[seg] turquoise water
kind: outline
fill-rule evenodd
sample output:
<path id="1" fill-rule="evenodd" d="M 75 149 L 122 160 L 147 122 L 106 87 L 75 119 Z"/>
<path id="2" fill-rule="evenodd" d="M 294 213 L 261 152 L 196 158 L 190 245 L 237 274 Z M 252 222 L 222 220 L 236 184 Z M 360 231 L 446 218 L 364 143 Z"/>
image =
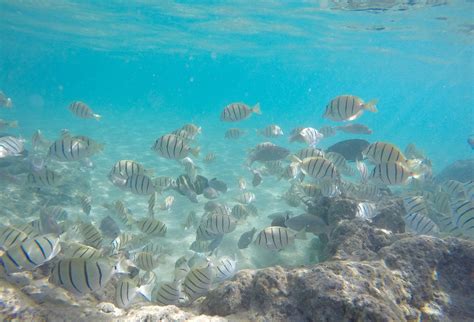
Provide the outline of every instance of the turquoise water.
<path id="1" fill-rule="evenodd" d="M 441 3 L 383 6 L 386 10 L 355 10 L 342 2 L 322 1 L 293 2 L 287 5 L 274 0 L 255 3 L 245 1 L 188 3 L 184 1 L 166 1 L 153 4 L 147 1 L 128 2 L 20 1 L 0 1 L 0 89 L 14 101 L 12 110 L 0 109 L 0 119 L 18 120 L 20 128 L 1 131 L 26 138 L 27 149 L 31 149 L 31 136 L 39 128 L 48 140 L 57 140 L 61 129 L 68 129 L 74 134 L 86 135 L 105 145 L 104 151 L 91 157 L 94 168 L 77 170 L 78 165 L 67 165 L 72 173 L 68 183 L 74 187 L 74 178 L 83 177 L 90 188 L 80 191 L 93 197 L 92 220 L 98 222 L 106 213 L 101 204 L 121 199 L 140 217 L 146 216 L 147 197 L 137 196 L 113 186 L 106 177 L 115 162 L 121 159 L 132 159 L 153 170 L 155 175 L 177 176 L 184 172 L 180 163 L 160 157 L 150 149 L 157 138 L 191 122 L 203 127 L 196 144 L 201 147 L 200 174 L 209 178 L 218 177 L 228 184 L 229 190 L 220 200 L 232 201 L 239 193 L 237 180 L 243 176 L 250 186 L 251 176 L 244 166 L 247 150 L 268 139 L 255 135 L 255 131 L 273 123 L 281 126 L 286 136 L 270 140 L 296 152 L 305 145 L 288 143 L 288 134 L 296 126 L 320 127 L 341 125 L 322 118 L 327 102 L 341 94 L 357 95 L 366 101 L 377 97 L 379 113 L 366 112 L 357 120 L 374 130 L 371 136 L 340 133 L 321 142 L 318 146 L 324 148 L 342 140 L 352 138 L 390 142 L 404 149 L 407 144 L 415 143 L 432 162 L 435 174 L 453 161 L 472 157 L 472 149 L 465 141 L 473 132 L 474 108 L 474 29 L 472 1 L 452 1 Z M 171 211 L 160 216 L 169 226 L 169 238 L 163 242 L 170 254 L 162 271 L 167 281 L 175 259 L 182 255 L 193 240 L 193 233 L 183 231 L 181 225 L 190 209 L 201 208 L 205 201 L 202 197 L 198 206 L 171 190 L 159 197 L 160 203 L 168 194 L 177 197 Z M 258 187 L 250 189 L 257 195 L 256 206 L 264 214 L 288 208 L 279 196 L 289 188 L 289 183 L 269 177 Z M 259 267 L 277 264 L 301 264 L 310 261 L 302 255 L 307 244 L 301 244 L 300 257 L 282 253 L 275 259 L 273 253 L 253 251 L 241 254 L 241 267 Z M 263 113 L 236 124 L 220 122 L 220 113 L 227 104 L 241 101 L 253 106 L 259 101 Z M 239 235 L 254 226 L 261 229 L 269 222 L 265 215 L 239 226 L 231 237 L 224 240 L 221 254 L 233 255 Z M 76 99 L 85 102 L 103 118 L 99 122 L 75 117 L 67 108 Z M 232 126 L 248 131 L 242 139 L 234 141 L 224 140 L 224 132 Z M 204 164 L 201 157 L 210 152 L 217 154 L 216 162 Z M 24 187 L 2 182 L 5 191 L 24 191 Z M 77 200 L 64 206 L 77 215 L 80 205 Z M 27 203 L 26 199 L 14 205 L 19 210 Z"/>

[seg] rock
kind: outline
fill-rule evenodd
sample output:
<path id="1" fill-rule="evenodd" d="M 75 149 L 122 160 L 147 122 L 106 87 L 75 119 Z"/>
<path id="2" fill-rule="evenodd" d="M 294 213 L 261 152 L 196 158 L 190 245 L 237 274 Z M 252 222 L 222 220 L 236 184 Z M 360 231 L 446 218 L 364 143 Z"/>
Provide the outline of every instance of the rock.
<path id="1" fill-rule="evenodd" d="M 351 221 L 345 220 L 339 223 L 331 233 L 328 243 L 323 252 L 323 259 L 353 259 L 362 260 L 373 259 L 381 248 L 389 245 L 399 238 L 398 236 L 373 226 L 365 220 L 357 218 Z"/>
<path id="2" fill-rule="evenodd" d="M 403 217 L 406 213 L 402 200 L 385 200 L 377 204 L 377 208 L 378 214 L 372 219 L 372 223 L 377 227 L 389 230 L 395 233 L 405 233 L 405 223 Z"/>
<path id="3" fill-rule="evenodd" d="M 439 174 L 434 177 L 436 183 L 441 183 L 447 180 L 456 180 L 462 182 L 474 181 L 474 159 L 468 159 L 466 160 L 458 160 L 444 168 Z"/>
<path id="4" fill-rule="evenodd" d="M 327 221 L 329 225 L 335 225 L 340 221 L 346 219 L 351 219 L 355 218 L 357 210 L 357 202 L 353 200 L 349 199 L 334 199 L 331 203 L 328 212 L 328 219 Z"/>
<path id="5" fill-rule="evenodd" d="M 233 279 L 213 290 L 201 304 L 201 310 L 204 314 L 227 316 L 241 319 L 283 321 L 398 321 L 419 320 L 442 321 L 465 321 L 474 319 L 474 278 L 474 242 L 452 238 L 441 239 L 432 237 L 407 237 L 396 240 L 390 245 L 382 247 L 390 241 L 377 235 L 377 229 L 357 221 L 353 226 L 363 226 L 359 231 L 350 230 L 358 234 L 368 232 L 366 241 L 375 238 L 367 248 L 376 253 L 375 258 L 367 261 L 338 260 L 326 262 L 309 267 L 286 269 L 279 267 L 267 268 L 260 270 L 239 272 Z M 338 228 L 343 229 L 344 221 Z"/>

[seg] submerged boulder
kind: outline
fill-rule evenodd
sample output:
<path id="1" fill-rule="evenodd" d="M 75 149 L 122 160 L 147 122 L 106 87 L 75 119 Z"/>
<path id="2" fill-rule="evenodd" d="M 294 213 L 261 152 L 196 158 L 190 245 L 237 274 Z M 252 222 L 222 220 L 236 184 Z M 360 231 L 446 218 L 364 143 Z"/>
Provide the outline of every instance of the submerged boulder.
<path id="1" fill-rule="evenodd" d="M 431 237 L 408 237 L 395 241 L 390 245 L 379 249 L 374 259 L 367 261 L 335 260 L 308 267 L 285 269 L 281 267 L 273 267 L 255 271 L 245 270 L 238 273 L 232 281 L 228 281 L 211 292 L 201 305 L 201 311 L 206 314 L 226 316 L 232 318 L 280 321 L 286 320 L 299 321 L 393 321 L 426 320 L 438 321 L 453 320 L 474 320 L 474 294 L 472 290 L 474 286 L 474 242 L 452 238 L 442 239 Z M 384 242 L 373 244 L 382 246 Z M 373 246 L 374 253 L 378 248 Z"/>

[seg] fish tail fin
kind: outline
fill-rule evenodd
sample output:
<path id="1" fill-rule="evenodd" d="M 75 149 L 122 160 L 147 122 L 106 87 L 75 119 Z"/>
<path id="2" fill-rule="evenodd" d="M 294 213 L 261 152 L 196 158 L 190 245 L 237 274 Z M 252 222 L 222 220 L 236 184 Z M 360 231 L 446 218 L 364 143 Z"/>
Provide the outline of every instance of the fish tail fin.
<path id="1" fill-rule="evenodd" d="M 378 104 L 378 99 L 374 99 L 364 104 L 364 109 L 377 114 L 378 110 L 376 107 L 377 102 Z"/>
<path id="2" fill-rule="evenodd" d="M 258 102 L 252 109 L 252 112 L 260 115 L 262 114 L 261 110 L 260 105 Z"/>
<path id="3" fill-rule="evenodd" d="M 94 114 L 92 115 L 95 120 L 99 121 L 102 117 L 102 116 L 98 114 Z"/>
<path id="4" fill-rule="evenodd" d="M 191 148 L 190 150 L 191 154 L 195 156 L 196 157 L 198 157 L 200 152 L 200 147 L 195 147 L 197 148 Z"/>
<path id="5" fill-rule="evenodd" d="M 290 155 L 291 167 L 294 164 L 301 164 L 302 162 L 302 160 L 295 155 Z"/>

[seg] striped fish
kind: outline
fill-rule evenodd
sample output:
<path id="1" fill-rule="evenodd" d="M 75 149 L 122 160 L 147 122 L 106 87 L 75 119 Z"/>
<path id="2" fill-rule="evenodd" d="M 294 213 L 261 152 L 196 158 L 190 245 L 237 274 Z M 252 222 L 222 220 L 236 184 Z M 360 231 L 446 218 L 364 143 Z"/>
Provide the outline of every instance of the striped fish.
<path id="1" fill-rule="evenodd" d="M 370 179 L 387 185 L 399 185 L 406 184 L 408 179 L 416 176 L 404 166 L 399 163 L 393 162 L 388 163 L 382 163 L 375 166 L 370 175 Z"/>
<path id="2" fill-rule="evenodd" d="M 183 228 L 186 230 L 192 227 L 196 227 L 198 224 L 198 220 L 196 212 L 192 211 L 190 211 L 187 216 L 186 219 L 185 223 L 183 224 Z"/>
<path id="3" fill-rule="evenodd" d="M 62 259 L 57 262 L 53 268 L 50 277 L 50 282 L 67 290 L 77 295 L 82 295 L 97 291 L 105 287 L 115 273 L 120 272 L 127 272 L 121 270 L 120 266 L 114 261 L 109 258 L 88 259 L 82 258 L 71 258 L 67 259 Z"/>
<path id="4" fill-rule="evenodd" d="M 242 130 L 237 128 L 229 128 L 225 133 L 224 137 L 227 139 L 238 139 L 244 135 L 245 133 L 246 132 Z"/>
<path id="5" fill-rule="evenodd" d="M 259 131 L 256 132 L 261 135 L 269 138 L 273 138 L 277 137 L 282 136 L 284 135 L 282 130 L 280 126 L 273 124 L 274 125 L 270 125 Z"/>
<path id="6" fill-rule="evenodd" d="M 403 198 L 403 204 L 407 214 L 411 214 L 416 213 L 426 215 L 428 215 L 429 211 L 426 203 L 423 197 L 421 196 L 414 196 L 412 197 L 407 197 Z"/>
<path id="7" fill-rule="evenodd" d="M 208 232 L 215 234 L 224 234 L 229 233 L 235 230 L 237 223 L 233 217 L 229 215 L 217 213 L 212 213 L 207 216 L 205 227 Z"/>
<path id="8" fill-rule="evenodd" d="M 241 193 L 236 200 L 237 201 L 242 204 L 246 205 L 252 203 L 254 200 L 255 202 L 256 197 L 254 193 L 247 191 L 245 191 Z"/>
<path id="9" fill-rule="evenodd" d="M 190 268 L 185 257 L 181 257 L 183 258 L 178 259 L 175 264 L 174 277 L 174 281 L 182 281 L 190 271 Z"/>
<path id="10" fill-rule="evenodd" d="M 132 176 L 127 178 L 123 187 L 125 189 L 135 194 L 140 195 L 149 195 L 155 192 L 156 190 L 152 180 L 148 176 L 144 175 L 134 175 Z"/>
<path id="11" fill-rule="evenodd" d="M 203 253 L 208 252 L 210 243 L 210 241 L 204 240 L 196 240 L 190 245 L 189 249 L 195 252 L 199 253 Z M 223 235 L 218 235 L 221 236 Z"/>
<path id="12" fill-rule="evenodd" d="M 313 128 L 309 127 L 302 129 L 299 134 L 302 138 L 304 142 L 310 146 L 314 146 L 318 144 L 324 137 L 324 135 L 322 134 L 317 130 Z"/>
<path id="13" fill-rule="evenodd" d="M 86 158 L 92 155 L 92 150 L 87 144 L 87 143 L 79 139 L 71 138 L 65 138 L 54 141 L 52 145 L 49 147 L 48 156 L 58 161 L 68 162 L 73 161 L 78 161 Z"/>
<path id="14" fill-rule="evenodd" d="M 55 172 L 46 168 L 44 168 L 41 170 L 32 172 L 28 174 L 27 179 L 27 184 L 30 185 L 40 187 L 49 187 L 56 186 L 60 183 L 61 179 L 61 176 Z"/>
<path id="15" fill-rule="evenodd" d="M 299 158 L 300 160 L 304 160 L 305 158 L 316 157 L 324 157 L 324 152 L 321 150 L 314 147 L 308 147 L 303 149 L 302 149 L 295 154 L 295 156 Z"/>
<path id="16" fill-rule="evenodd" d="M 404 163 L 408 162 L 406 158 L 399 149 L 399 148 L 394 145 L 390 143 L 376 142 L 369 145 L 362 153 L 365 156 L 375 163 L 379 164 L 382 163 L 395 162 Z"/>
<path id="17" fill-rule="evenodd" d="M 200 149 L 198 148 L 191 148 L 185 143 L 183 139 L 173 134 L 166 134 L 155 141 L 153 148 L 153 150 L 163 157 L 169 159 L 179 160 L 187 157 L 189 153 L 193 154 L 194 156 L 198 156 Z"/>
<path id="18" fill-rule="evenodd" d="M 237 270 L 237 262 L 236 257 L 232 258 L 226 256 L 221 258 L 214 264 L 215 266 L 215 275 L 214 282 L 216 283 L 220 283 L 224 281 L 232 278 L 235 274 Z"/>
<path id="19" fill-rule="evenodd" d="M 164 223 L 159 220 L 152 218 L 147 218 L 139 220 L 135 223 L 141 232 L 150 236 L 156 236 L 163 237 L 165 236 L 167 231 L 167 227 Z"/>
<path id="20" fill-rule="evenodd" d="M 438 214 L 437 219 L 436 217 L 436 222 L 441 232 L 445 233 L 451 236 L 458 237 L 458 238 L 463 236 L 463 233 L 459 227 L 457 227 L 452 216 L 446 216 L 442 214 Z"/>
<path id="21" fill-rule="evenodd" d="M 7 274 L 24 271 L 30 271 L 40 266 L 54 258 L 59 253 L 61 249 L 58 237 L 50 234 L 36 237 L 37 238 L 28 239 L 17 245 L 9 248 L 0 258 L 0 264 Z"/>
<path id="22" fill-rule="evenodd" d="M 216 159 L 216 154 L 212 152 L 208 153 L 204 158 L 203 161 L 206 163 L 211 163 L 215 161 Z"/>
<path id="23" fill-rule="evenodd" d="M 212 263 L 208 263 L 205 267 L 197 268 L 192 269 L 187 275 L 182 285 L 184 293 L 186 294 L 191 302 L 200 297 L 206 294 L 210 289 L 214 279 L 214 269 Z"/>
<path id="24" fill-rule="evenodd" d="M 314 184 L 301 184 L 299 187 L 301 190 L 307 197 L 316 198 L 322 195 L 321 190 L 319 186 Z"/>
<path id="25" fill-rule="evenodd" d="M 260 231 L 256 238 L 254 243 L 259 246 L 266 249 L 275 250 L 281 250 L 285 248 L 289 245 L 293 243 L 296 238 L 300 239 L 304 239 L 304 232 L 297 233 L 287 228 L 278 226 L 270 226 Z"/>
<path id="26" fill-rule="evenodd" d="M 459 200 L 451 204 L 453 215 L 454 222 L 457 227 L 463 232 L 463 234 L 472 238 L 474 237 L 474 202 L 469 200 Z"/>
<path id="27" fill-rule="evenodd" d="M 68 212 L 65 209 L 60 206 L 49 206 L 41 210 L 41 212 L 50 216 L 55 220 L 58 221 L 63 221 L 67 220 L 68 216 Z"/>
<path id="28" fill-rule="evenodd" d="M 4 137 L 0 137 L 0 158 L 12 157 L 16 156 L 20 156 L 23 154 L 24 150 L 24 140 L 22 139 L 11 136 L 2 136 Z"/>
<path id="29" fill-rule="evenodd" d="M 464 191 L 466 195 L 466 197 L 472 201 L 474 201 L 474 181 L 469 181 L 463 184 L 464 188 Z"/>
<path id="30" fill-rule="evenodd" d="M 129 177 L 136 175 L 145 175 L 147 172 L 143 166 L 137 162 L 130 160 L 121 160 L 117 161 L 109 174 L 109 178 L 115 185 L 115 181 L 118 180 L 118 183 L 125 181 Z"/>
<path id="31" fill-rule="evenodd" d="M 63 252 L 63 257 L 66 258 L 79 258 L 90 259 L 99 258 L 103 256 L 102 251 L 96 248 L 86 245 L 78 243 L 66 243 Z"/>
<path id="32" fill-rule="evenodd" d="M 434 205 L 436 210 L 442 214 L 450 216 L 451 214 L 450 199 L 450 195 L 447 193 L 443 191 L 438 191 L 435 193 L 434 200 Z"/>
<path id="33" fill-rule="evenodd" d="M 407 214 L 404 218 L 406 224 L 409 229 L 420 235 L 437 235 L 439 232 L 439 228 L 429 217 L 422 214 L 416 213 L 410 213 L 412 214 Z"/>
<path id="34" fill-rule="evenodd" d="M 131 250 L 139 248 L 148 241 L 148 237 L 143 235 L 136 235 L 128 233 L 120 233 L 112 242 L 113 254 L 116 254 L 125 249 L 130 250 Z"/>
<path id="35" fill-rule="evenodd" d="M 204 221 L 200 223 L 196 231 L 196 240 L 199 241 L 206 241 L 213 240 L 219 236 L 221 234 L 212 232 L 207 229 L 207 223 L 208 222 Z"/>
<path id="36" fill-rule="evenodd" d="M 328 179 L 323 179 L 320 184 L 321 193 L 324 197 L 333 198 L 339 196 L 341 193 L 338 187 L 332 180 Z"/>
<path id="37" fill-rule="evenodd" d="M 339 180 L 340 176 L 335 165 L 329 160 L 324 158 L 318 157 L 311 157 L 298 162 L 303 173 L 312 177 L 316 179 L 321 179 L 328 178 L 337 181 Z"/>
<path id="38" fill-rule="evenodd" d="M 101 116 L 97 114 L 95 114 L 89 106 L 82 102 L 78 101 L 74 101 L 68 107 L 71 112 L 76 116 L 80 118 L 100 120 Z"/>
<path id="39" fill-rule="evenodd" d="M 152 297 L 157 304 L 162 306 L 171 305 L 176 305 L 180 303 L 180 299 L 182 298 L 182 293 L 180 281 L 176 280 L 175 281 L 161 284 L 159 288 L 154 291 Z"/>
<path id="40" fill-rule="evenodd" d="M 366 110 L 375 113 L 377 112 L 376 103 L 377 105 L 377 100 L 372 100 L 366 103 L 360 98 L 352 95 L 341 95 L 331 100 L 327 106 L 323 117 L 335 121 L 351 121 L 356 119 L 361 116 L 365 109 Z"/>
<path id="41" fill-rule="evenodd" d="M 151 217 L 153 217 L 154 213 L 154 209 L 156 204 L 156 194 L 154 191 L 150 196 L 150 197 L 148 201 L 148 215 Z"/>
<path id="42" fill-rule="evenodd" d="M 153 182 L 158 192 L 159 191 L 160 192 L 168 190 L 175 186 L 176 186 L 176 182 L 173 178 L 166 176 L 160 176 L 156 178 L 155 178 Z"/>
<path id="43" fill-rule="evenodd" d="M 28 234 L 17 228 L 12 226 L 2 226 L 4 227 L 0 227 L 0 248 L 4 250 L 6 250 L 23 242 L 29 237 Z"/>
<path id="44" fill-rule="evenodd" d="M 135 254 L 134 259 L 134 263 L 138 268 L 147 272 L 152 271 L 159 265 L 159 257 L 151 253 L 147 252 L 140 252 Z"/>
<path id="45" fill-rule="evenodd" d="M 357 217 L 370 221 L 378 214 L 376 210 L 376 206 L 374 203 L 364 202 L 360 202 L 362 203 L 358 203 L 357 209 L 356 216 Z"/>
<path id="46" fill-rule="evenodd" d="M 93 224 L 89 223 L 83 223 L 76 227 L 76 231 L 81 235 L 85 244 L 93 247 L 98 248 L 102 245 L 103 238 L 100 232 Z"/>
<path id="47" fill-rule="evenodd" d="M 247 218 L 249 214 L 249 212 L 246 206 L 241 204 L 237 204 L 232 208 L 231 215 L 238 220 Z"/>
<path id="48" fill-rule="evenodd" d="M 465 199 L 466 197 L 464 186 L 464 184 L 458 181 L 454 180 L 447 180 L 441 184 L 441 188 L 447 193 L 449 194 L 452 199 L 457 200 L 461 199 Z"/>
<path id="49" fill-rule="evenodd" d="M 222 112 L 220 117 L 221 121 L 232 122 L 240 121 L 246 119 L 251 116 L 251 114 L 255 113 L 257 114 L 261 114 L 261 111 L 259 103 L 252 107 L 250 107 L 243 103 L 233 103 L 226 106 Z"/>
<path id="50" fill-rule="evenodd" d="M 92 197 L 90 196 L 82 196 L 80 199 L 81 206 L 82 210 L 86 215 L 90 215 L 91 209 Z"/>
<path id="51" fill-rule="evenodd" d="M 199 134 L 201 134 L 202 130 L 202 128 L 201 127 L 191 123 L 187 124 L 186 124 L 181 128 L 184 130 L 188 133 L 191 139 L 193 139 Z"/>
<path id="52" fill-rule="evenodd" d="M 360 178 L 360 183 L 364 184 L 368 181 L 369 173 L 367 166 L 364 162 L 357 160 L 356 163 L 356 167 L 359 172 Z"/>
<path id="53" fill-rule="evenodd" d="M 127 308 L 130 304 L 136 297 L 138 294 L 142 294 L 147 300 L 151 301 L 152 297 L 151 293 L 155 285 L 156 276 L 152 275 L 155 278 L 148 278 L 143 284 L 139 286 L 137 279 L 132 279 L 128 277 L 122 277 L 117 283 L 115 290 L 115 303 L 121 308 Z"/>
<path id="54" fill-rule="evenodd" d="M 331 126 L 324 126 L 320 128 L 319 127 L 318 132 L 319 132 L 324 136 L 322 137 L 326 138 L 334 136 L 337 134 L 336 128 Z"/>

